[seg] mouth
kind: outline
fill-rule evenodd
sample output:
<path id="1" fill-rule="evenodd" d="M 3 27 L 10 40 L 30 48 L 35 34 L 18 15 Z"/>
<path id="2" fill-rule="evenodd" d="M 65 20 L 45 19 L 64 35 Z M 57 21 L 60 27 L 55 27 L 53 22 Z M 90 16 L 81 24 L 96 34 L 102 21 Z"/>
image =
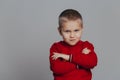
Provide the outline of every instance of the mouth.
<path id="1" fill-rule="evenodd" d="M 72 39 L 70 40 L 71 42 L 76 41 L 76 39 Z"/>

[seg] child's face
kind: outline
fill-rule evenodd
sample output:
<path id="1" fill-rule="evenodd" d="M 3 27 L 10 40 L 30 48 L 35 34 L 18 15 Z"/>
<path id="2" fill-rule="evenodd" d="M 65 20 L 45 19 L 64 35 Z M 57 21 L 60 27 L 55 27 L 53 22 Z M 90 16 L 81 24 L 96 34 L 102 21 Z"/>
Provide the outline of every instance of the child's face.
<path id="1" fill-rule="evenodd" d="M 61 36 L 62 36 L 64 41 L 70 45 L 73 46 L 74 45 L 80 40 L 82 33 L 83 27 L 82 29 L 82 24 L 81 20 L 77 19 L 79 20 L 70 21 L 66 21 L 68 22 L 63 23 L 63 25 L 61 29 Z"/>

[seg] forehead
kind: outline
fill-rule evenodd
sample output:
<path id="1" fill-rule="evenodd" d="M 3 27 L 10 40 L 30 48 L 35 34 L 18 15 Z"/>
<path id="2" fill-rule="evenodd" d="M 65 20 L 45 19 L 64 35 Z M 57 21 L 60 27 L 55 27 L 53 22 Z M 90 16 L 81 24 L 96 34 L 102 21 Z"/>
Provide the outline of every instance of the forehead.
<path id="1" fill-rule="evenodd" d="M 67 29 L 77 29 L 75 28 L 79 29 L 77 28 L 82 28 L 82 21 L 79 19 L 75 20 L 69 20 L 63 23 L 63 24 L 62 28 Z"/>

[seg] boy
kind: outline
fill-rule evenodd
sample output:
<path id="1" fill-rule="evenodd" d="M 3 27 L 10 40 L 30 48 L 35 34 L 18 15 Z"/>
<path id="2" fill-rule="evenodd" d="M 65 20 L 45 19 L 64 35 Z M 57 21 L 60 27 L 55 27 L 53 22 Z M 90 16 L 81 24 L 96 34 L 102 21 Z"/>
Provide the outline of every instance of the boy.
<path id="1" fill-rule="evenodd" d="M 49 56 L 50 62 L 50 68 L 53 73 L 54 79 L 55 80 L 90 80 L 92 79 L 92 75 L 91 70 L 93 68 L 97 65 L 97 57 L 95 51 L 94 53 L 94 48 L 92 44 L 87 41 L 82 41 L 81 38 L 82 33 L 83 29 L 83 22 L 81 14 L 77 11 L 73 9 L 66 9 L 68 10 L 64 10 L 59 16 L 59 25 L 58 30 L 63 39 L 63 41 L 60 41 L 53 44 L 50 49 L 50 58 Z"/>

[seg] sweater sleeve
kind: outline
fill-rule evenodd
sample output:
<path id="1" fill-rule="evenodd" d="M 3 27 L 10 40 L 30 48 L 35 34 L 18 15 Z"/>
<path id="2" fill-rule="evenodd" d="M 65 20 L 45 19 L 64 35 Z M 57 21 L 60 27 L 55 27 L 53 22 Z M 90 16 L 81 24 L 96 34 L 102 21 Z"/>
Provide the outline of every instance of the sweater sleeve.
<path id="1" fill-rule="evenodd" d="M 72 57 L 71 62 L 72 62 L 78 65 L 88 69 L 93 68 L 97 65 L 97 60 L 98 62 L 97 57 L 97 56 L 94 50 L 94 48 L 92 44 L 87 41 L 83 43 L 85 44 L 83 45 L 85 49 L 87 46 L 88 50 L 89 48 L 91 52 L 89 54 L 85 54 L 81 52 L 78 54 L 73 54 Z"/>
<path id="2" fill-rule="evenodd" d="M 74 70 L 75 68 L 76 70 L 76 65 L 72 63 L 65 61 L 62 60 L 58 58 L 59 59 L 54 60 L 53 61 L 51 57 L 53 54 L 53 52 L 58 52 L 58 50 L 56 44 L 55 43 L 51 46 L 50 50 L 50 54 L 49 58 L 50 62 L 50 68 L 53 72 L 54 73 L 60 75 L 68 73 Z"/>

